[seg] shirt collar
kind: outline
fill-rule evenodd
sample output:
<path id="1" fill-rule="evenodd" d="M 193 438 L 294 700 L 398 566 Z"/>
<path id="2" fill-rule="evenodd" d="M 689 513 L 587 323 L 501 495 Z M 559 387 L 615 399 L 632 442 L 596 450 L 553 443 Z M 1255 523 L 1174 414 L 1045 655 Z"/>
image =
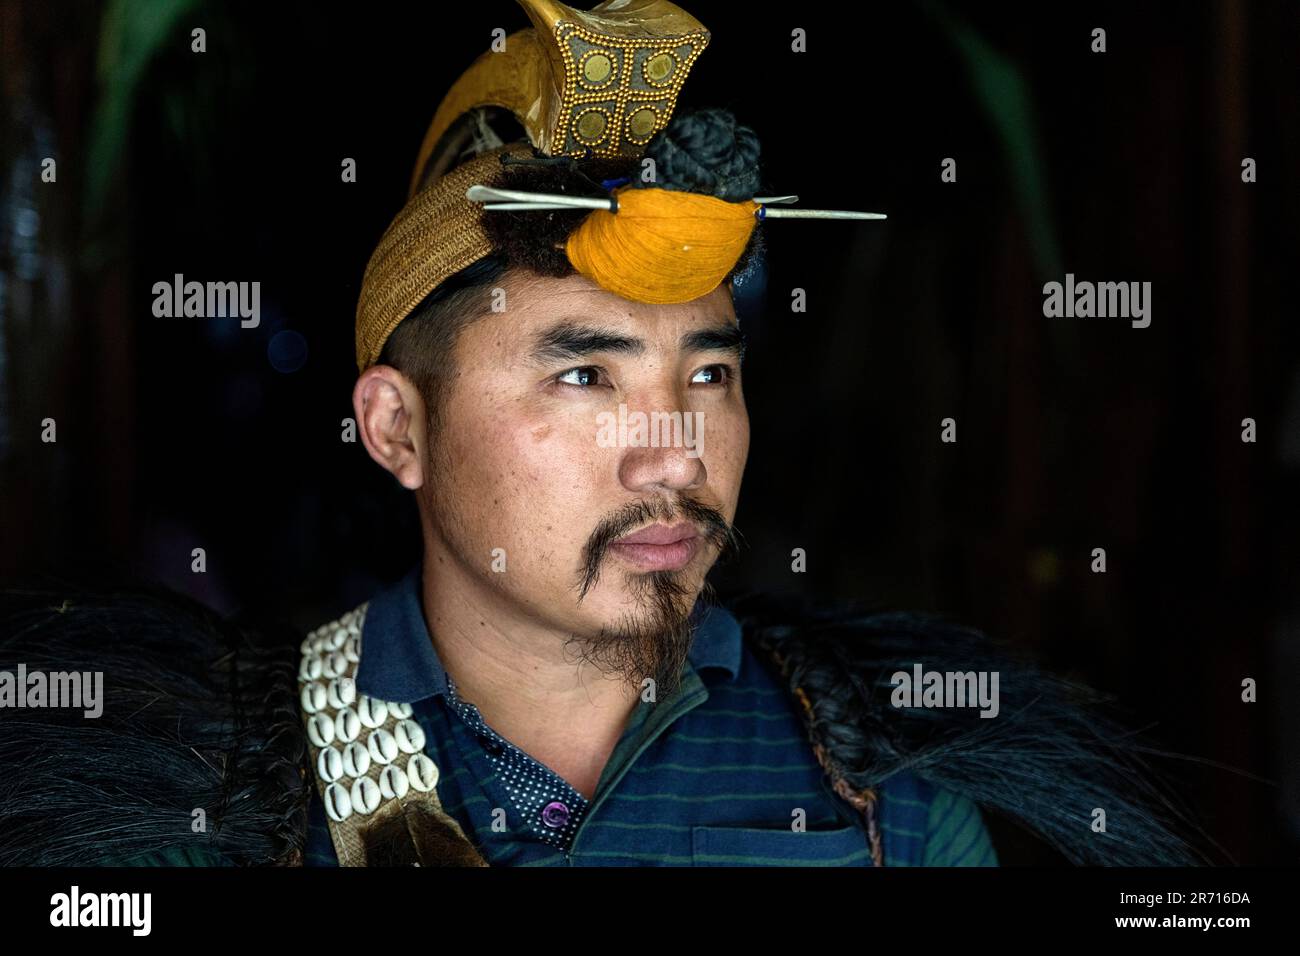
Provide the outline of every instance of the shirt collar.
<path id="1" fill-rule="evenodd" d="M 447 675 L 431 640 L 422 610 L 420 565 L 416 565 L 401 581 L 380 591 L 369 601 L 361 636 L 361 657 L 356 678 L 358 692 L 384 701 L 410 703 L 448 693 Z M 725 672 L 727 679 L 734 679 L 739 671 L 742 653 L 742 630 L 736 618 L 720 605 L 707 605 L 701 599 L 692 611 L 692 620 L 696 627 L 688 659 L 695 669 L 715 668 Z"/>

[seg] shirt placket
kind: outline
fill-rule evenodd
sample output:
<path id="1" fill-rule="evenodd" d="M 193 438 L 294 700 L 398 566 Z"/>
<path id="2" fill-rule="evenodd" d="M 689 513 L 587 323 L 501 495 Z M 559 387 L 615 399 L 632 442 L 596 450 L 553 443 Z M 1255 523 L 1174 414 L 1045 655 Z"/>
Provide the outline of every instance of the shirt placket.
<path id="1" fill-rule="evenodd" d="M 492 771 L 485 783 L 485 790 L 495 783 L 498 797 L 504 796 L 517 818 L 521 820 L 531 836 L 562 852 L 567 850 L 589 808 L 589 802 L 559 775 L 499 735 L 487 725 L 476 706 L 457 697 L 454 682 L 448 677 L 448 705 L 462 720 L 479 746 Z"/>

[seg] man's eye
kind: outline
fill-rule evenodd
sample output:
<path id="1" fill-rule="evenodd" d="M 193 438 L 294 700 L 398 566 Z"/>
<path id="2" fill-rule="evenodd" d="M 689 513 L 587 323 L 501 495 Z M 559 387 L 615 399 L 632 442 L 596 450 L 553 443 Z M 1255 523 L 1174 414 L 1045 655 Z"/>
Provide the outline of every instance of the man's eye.
<path id="1" fill-rule="evenodd" d="M 556 381 L 560 383 L 582 387 L 589 387 L 600 384 L 600 370 L 596 367 L 579 367 L 567 371 L 557 376 Z"/>
<path id="2" fill-rule="evenodd" d="M 729 368 L 724 365 L 712 365 L 699 370 L 691 379 L 691 384 L 725 384 L 729 377 Z"/>

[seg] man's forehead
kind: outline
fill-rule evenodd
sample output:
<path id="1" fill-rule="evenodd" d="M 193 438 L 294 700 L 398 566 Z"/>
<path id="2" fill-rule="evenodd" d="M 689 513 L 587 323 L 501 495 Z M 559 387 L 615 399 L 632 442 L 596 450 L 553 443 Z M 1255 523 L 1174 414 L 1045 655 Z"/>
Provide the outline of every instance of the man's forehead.
<path id="1" fill-rule="evenodd" d="M 684 303 L 664 304 L 645 303 L 625 299 L 600 287 L 584 276 L 572 275 L 561 278 L 531 276 L 505 287 L 505 315 L 514 312 L 520 331 L 527 334 L 544 333 L 551 327 L 560 324 L 582 323 L 643 338 L 677 337 L 684 329 L 735 326 L 737 319 L 729 291 L 724 283 L 707 295 Z"/>

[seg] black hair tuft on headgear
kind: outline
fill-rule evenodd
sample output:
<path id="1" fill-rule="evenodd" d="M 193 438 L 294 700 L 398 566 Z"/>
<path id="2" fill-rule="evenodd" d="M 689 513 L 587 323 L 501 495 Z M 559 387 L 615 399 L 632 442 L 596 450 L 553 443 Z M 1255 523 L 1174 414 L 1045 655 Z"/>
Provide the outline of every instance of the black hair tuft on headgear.
<path id="1" fill-rule="evenodd" d="M 700 193 L 731 202 L 751 200 L 760 188 L 760 144 L 756 133 L 748 127 L 739 124 L 732 112 L 719 108 L 708 108 L 677 115 L 647 145 L 644 155 L 656 161 L 655 182 L 640 185 Z"/>

